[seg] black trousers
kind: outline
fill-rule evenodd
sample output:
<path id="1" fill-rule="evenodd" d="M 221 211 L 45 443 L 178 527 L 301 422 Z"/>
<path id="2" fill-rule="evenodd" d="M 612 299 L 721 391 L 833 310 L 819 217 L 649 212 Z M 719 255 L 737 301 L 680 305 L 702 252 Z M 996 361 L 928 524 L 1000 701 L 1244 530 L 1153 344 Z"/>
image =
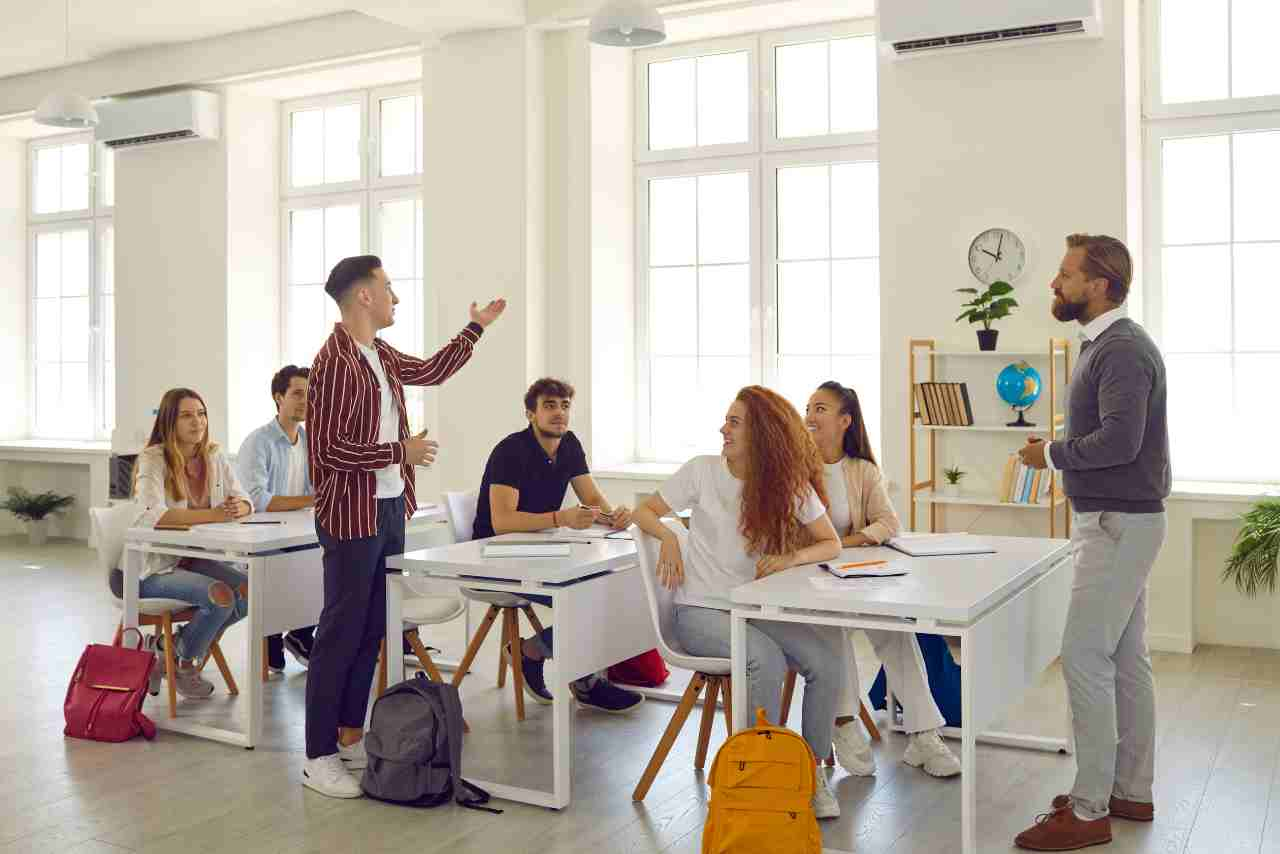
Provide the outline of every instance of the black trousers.
<path id="1" fill-rule="evenodd" d="M 405 503 L 402 497 L 377 500 L 377 533 L 370 537 L 348 540 L 336 540 L 317 522 L 317 533 L 323 551 L 324 601 L 308 671 L 306 705 L 306 746 L 308 759 L 337 753 L 337 727 L 363 727 L 380 645 L 385 632 L 386 558 L 403 553 L 405 540 Z"/>

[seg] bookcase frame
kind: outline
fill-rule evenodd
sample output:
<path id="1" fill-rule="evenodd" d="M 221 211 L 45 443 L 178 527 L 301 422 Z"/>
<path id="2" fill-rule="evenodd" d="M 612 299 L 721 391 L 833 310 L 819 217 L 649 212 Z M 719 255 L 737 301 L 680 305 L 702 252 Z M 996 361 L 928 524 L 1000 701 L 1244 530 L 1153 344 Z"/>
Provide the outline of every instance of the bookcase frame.
<path id="1" fill-rule="evenodd" d="M 937 532 L 937 509 L 940 504 L 967 506 L 986 506 L 1049 511 L 1049 537 L 1057 537 L 1059 506 L 1064 508 L 1064 536 L 1070 536 L 1070 510 L 1068 498 L 1059 498 L 1057 487 L 1057 472 L 1050 472 L 1049 504 L 1024 504 L 1000 501 L 997 497 L 980 501 L 938 496 L 937 437 L 940 431 L 1007 432 L 1023 434 L 1045 431 L 1038 427 L 1011 427 L 994 424 L 978 424 L 967 426 L 926 425 L 916 403 L 915 386 L 917 382 L 936 382 L 938 360 L 949 356 L 967 358 L 978 357 L 1017 358 L 1031 356 L 1043 356 L 1045 352 L 1031 353 L 991 351 L 939 351 L 933 338 L 911 338 L 908 344 L 908 421 L 910 530 L 916 530 L 919 503 L 929 503 L 929 532 Z M 1065 423 L 1065 413 L 1059 410 L 1060 397 L 1065 403 L 1065 392 L 1070 379 L 1071 361 L 1071 341 L 1065 338 L 1049 338 L 1048 343 L 1049 442 L 1059 437 L 1059 430 Z M 918 462 L 920 443 L 927 447 L 928 466 L 922 472 Z M 918 432 L 928 432 L 927 441 L 918 442 Z M 919 377 L 919 371 L 927 366 L 927 377 Z M 1059 387 L 1059 364 L 1061 364 L 1061 395 Z"/>

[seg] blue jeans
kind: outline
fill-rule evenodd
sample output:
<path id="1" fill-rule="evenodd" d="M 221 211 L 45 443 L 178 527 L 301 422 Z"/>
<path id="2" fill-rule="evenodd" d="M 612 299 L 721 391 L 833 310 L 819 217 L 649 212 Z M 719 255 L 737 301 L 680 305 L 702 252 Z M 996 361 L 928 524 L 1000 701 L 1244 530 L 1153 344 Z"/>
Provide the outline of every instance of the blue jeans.
<path id="1" fill-rule="evenodd" d="M 213 641 L 221 632 L 247 615 L 247 600 L 238 590 L 246 580 L 246 576 L 229 563 L 204 559 L 196 559 L 170 572 L 151 575 L 139 583 L 139 598 L 167 598 L 188 602 L 197 609 L 197 616 L 183 628 L 177 639 L 175 654 L 183 660 L 195 660 L 205 657 Z M 232 589 L 234 604 L 225 606 L 217 603 L 211 595 L 211 587 L 216 582 L 223 582 Z"/>

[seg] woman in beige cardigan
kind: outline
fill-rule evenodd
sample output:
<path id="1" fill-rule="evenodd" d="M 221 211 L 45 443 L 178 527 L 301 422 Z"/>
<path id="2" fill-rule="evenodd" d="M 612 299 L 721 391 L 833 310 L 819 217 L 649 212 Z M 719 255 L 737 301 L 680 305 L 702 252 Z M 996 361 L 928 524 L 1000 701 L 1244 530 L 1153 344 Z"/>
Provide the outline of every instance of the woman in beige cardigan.
<path id="1" fill-rule="evenodd" d="M 824 483 L 829 500 L 829 514 L 844 548 L 879 545 L 899 532 L 901 524 L 887 494 L 884 478 L 874 459 L 857 393 L 835 382 L 825 382 L 813 394 L 808 401 L 805 422 L 824 460 Z M 920 648 L 914 633 L 876 630 L 864 630 L 886 671 L 887 679 L 903 709 L 903 722 L 909 738 L 903 761 L 938 778 L 960 774 L 960 762 L 943 743 L 938 732 L 945 722 L 931 694 Z M 836 630 L 833 639 L 846 659 L 850 679 L 839 703 L 833 742 L 839 762 L 849 773 L 867 777 L 876 771 L 870 744 L 856 718 L 861 691 L 852 644 L 852 630 Z"/>

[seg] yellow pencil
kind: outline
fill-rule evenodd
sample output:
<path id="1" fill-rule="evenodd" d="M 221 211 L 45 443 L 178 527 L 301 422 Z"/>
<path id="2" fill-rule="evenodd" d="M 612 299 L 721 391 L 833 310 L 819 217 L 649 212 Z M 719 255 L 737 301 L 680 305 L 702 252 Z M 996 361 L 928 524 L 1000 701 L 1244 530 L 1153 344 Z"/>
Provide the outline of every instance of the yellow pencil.
<path id="1" fill-rule="evenodd" d="M 883 560 L 873 560 L 869 561 L 857 562 L 841 564 L 838 568 L 843 570 L 844 569 L 856 568 L 883 565 L 887 565 L 887 561 Z"/>

